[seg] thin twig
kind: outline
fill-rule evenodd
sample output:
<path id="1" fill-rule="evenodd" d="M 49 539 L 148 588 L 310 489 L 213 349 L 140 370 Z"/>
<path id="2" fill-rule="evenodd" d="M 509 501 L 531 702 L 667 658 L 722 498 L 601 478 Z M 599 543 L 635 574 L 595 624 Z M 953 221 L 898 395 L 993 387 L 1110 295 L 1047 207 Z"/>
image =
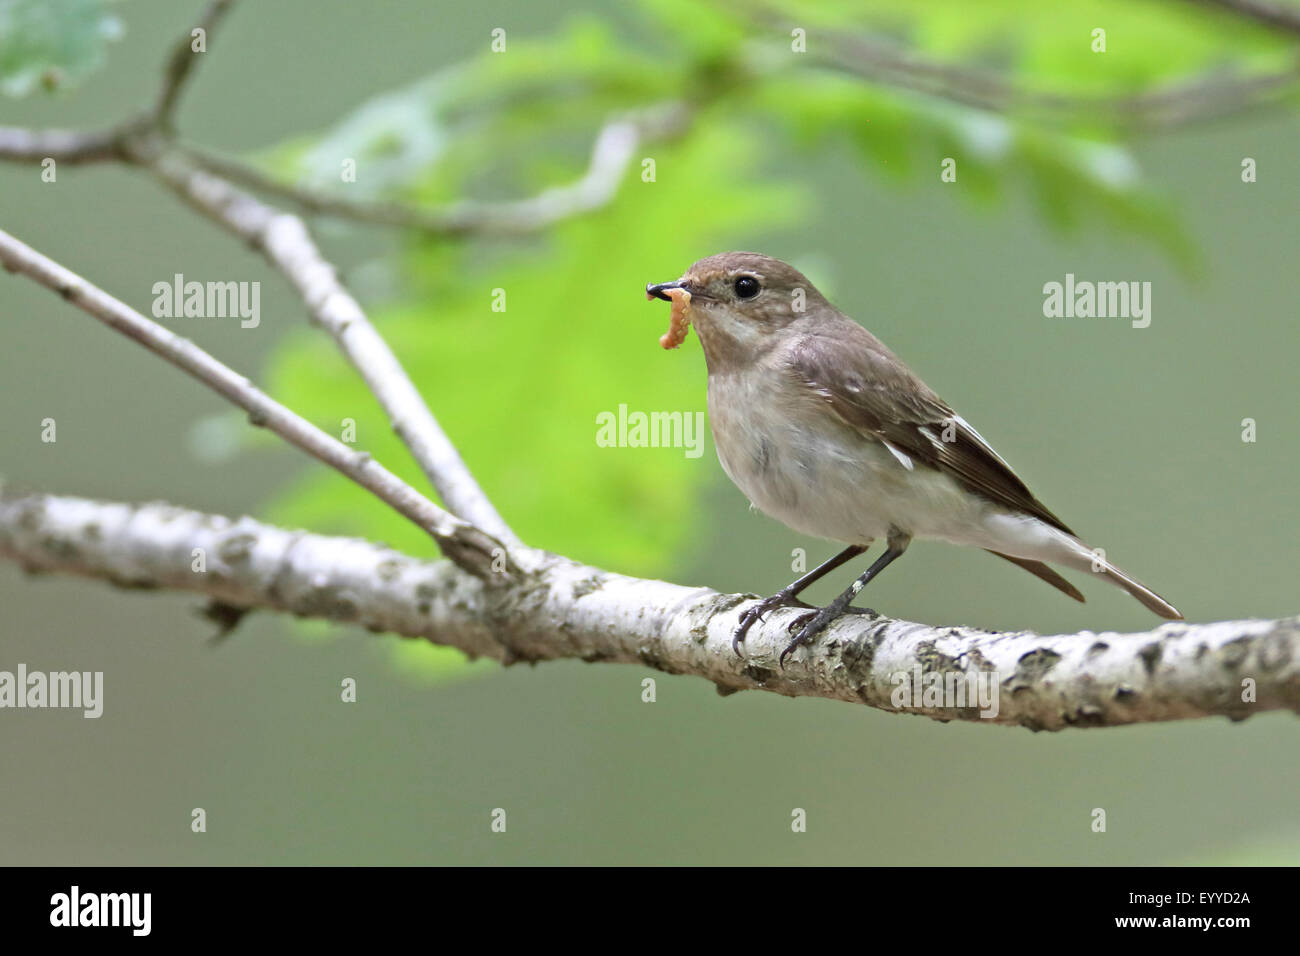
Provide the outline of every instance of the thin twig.
<path id="1" fill-rule="evenodd" d="M 164 73 L 164 80 L 151 114 L 152 125 L 156 128 L 168 130 L 172 128 L 178 102 L 201 54 L 194 52 L 192 29 L 175 46 Z M 202 29 L 205 34 L 205 44 L 211 41 L 212 35 L 222 19 L 234 4 L 234 0 L 212 0 L 200 16 L 195 29 Z"/>
<path id="2" fill-rule="evenodd" d="M 128 336 L 248 412 L 250 423 L 266 428 L 355 481 L 429 533 L 446 554 L 466 570 L 486 579 L 492 578 L 494 560 L 499 568 L 506 554 L 500 542 L 440 508 L 364 453 L 351 449 L 260 391 L 249 381 L 194 344 L 144 316 L 76 274 L 43 255 L 4 231 L 0 231 L 0 263 L 9 271 L 23 274 L 52 290 L 114 330 Z"/>
<path id="3" fill-rule="evenodd" d="M 501 202 L 461 201 L 439 208 L 424 209 L 404 203 L 364 201 L 284 182 L 250 164 L 190 144 L 182 148 L 195 163 L 210 172 L 244 186 L 293 203 L 310 212 L 362 222 L 412 229 L 436 236 L 517 236 L 540 232 L 565 219 L 597 210 L 612 202 L 638 148 L 643 142 L 679 134 L 687 125 L 690 111 L 684 104 L 671 103 L 605 124 L 594 141 L 588 168 L 578 180 L 563 186 L 553 187 L 527 199 Z"/>

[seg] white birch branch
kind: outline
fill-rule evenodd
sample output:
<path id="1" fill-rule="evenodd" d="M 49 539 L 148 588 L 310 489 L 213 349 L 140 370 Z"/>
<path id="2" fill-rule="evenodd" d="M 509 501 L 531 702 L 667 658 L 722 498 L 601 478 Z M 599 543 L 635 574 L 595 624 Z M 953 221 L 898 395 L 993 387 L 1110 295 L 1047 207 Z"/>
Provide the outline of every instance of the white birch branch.
<path id="1" fill-rule="evenodd" d="M 852 615 L 835 622 L 811 647 L 796 652 L 783 671 L 776 664 L 798 610 L 778 610 L 750 630 L 743 659 L 731 650 L 731 634 L 751 597 L 614 574 L 538 550 L 517 551 L 522 571 L 504 586 L 490 588 L 446 562 L 425 562 L 369 542 L 282 530 L 245 517 L 235 521 L 162 503 L 132 505 L 0 490 L 0 555 L 31 571 L 83 575 L 132 589 L 157 588 L 195 592 L 236 608 L 276 610 L 427 640 L 507 663 L 564 659 L 633 664 L 710 679 L 724 694 L 747 689 L 852 702 L 898 713 L 1052 730 L 1219 716 L 1237 720 L 1268 709 L 1300 712 L 1300 618 L 1193 624 L 1174 622 L 1145 633 L 1083 633 L 1045 637 L 1026 632 L 1003 633 Z M 897 675 L 927 680 L 990 674 L 998 690 L 997 715 L 981 719 L 978 707 L 893 706 Z M 203 549 L 207 572 L 193 571 L 195 549 Z M 1243 682 L 1251 682 L 1254 702 L 1243 702 Z"/>

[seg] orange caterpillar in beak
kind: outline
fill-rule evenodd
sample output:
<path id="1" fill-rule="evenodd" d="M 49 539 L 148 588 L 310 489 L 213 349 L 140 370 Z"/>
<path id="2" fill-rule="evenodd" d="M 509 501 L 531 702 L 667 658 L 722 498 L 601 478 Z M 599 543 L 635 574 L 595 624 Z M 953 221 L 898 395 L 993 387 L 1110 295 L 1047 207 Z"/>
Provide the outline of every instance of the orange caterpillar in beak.
<path id="1" fill-rule="evenodd" d="M 669 297 L 672 303 L 669 330 L 659 339 L 661 347 L 667 350 L 678 348 L 685 340 L 690 323 L 689 315 L 691 298 L 691 293 L 682 288 L 668 288 L 660 290 L 659 297 Z M 657 297 L 647 291 L 647 300 Z"/>

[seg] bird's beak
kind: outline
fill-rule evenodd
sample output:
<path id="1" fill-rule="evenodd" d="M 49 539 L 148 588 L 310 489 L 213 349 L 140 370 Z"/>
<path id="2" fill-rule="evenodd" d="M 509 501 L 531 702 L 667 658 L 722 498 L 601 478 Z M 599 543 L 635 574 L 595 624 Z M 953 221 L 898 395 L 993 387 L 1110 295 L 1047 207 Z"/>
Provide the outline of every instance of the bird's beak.
<path id="1" fill-rule="evenodd" d="M 689 290 L 684 279 L 675 281 L 656 284 L 647 284 L 646 289 L 646 296 L 648 300 L 656 298 L 666 301 L 672 301 L 670 297 L 664 293 L 664 290 L 681 288 Z"/>

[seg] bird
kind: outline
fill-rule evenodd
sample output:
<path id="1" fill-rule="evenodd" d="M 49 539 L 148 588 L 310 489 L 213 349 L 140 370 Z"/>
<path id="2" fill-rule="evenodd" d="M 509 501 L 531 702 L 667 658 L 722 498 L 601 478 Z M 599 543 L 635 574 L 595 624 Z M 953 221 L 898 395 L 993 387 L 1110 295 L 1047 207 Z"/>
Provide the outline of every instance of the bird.
<path id="1" fill-rule="evenodd" d="M 680 346 L 690 325 L 696 329 L 707 365 L 707 414 L 721 468 L 755 508 L 801 534 L 846 544 L 843 551 L 744 612 L 732 638 L 733 651 L 741 655 L 744 638 L 754 623 L 779 606 L 807 609 L 791 626 L 801 628 L 779 657 L 780 666 L 843 613 L 876 613 L 851 604 L 865 586 L 905 552 L 912 539 L 937 539 L 982 549 L 1015 564 L 1081 603 L 1085 596 L 1049 564 L 1096 573 L 1164 619 L 1180 620 L 1184 616 L 1170 603 L 1086 543 L 1036 497 L 992 446 L 872 333 L 833 306 L 798 269 L 778 259 L 752 252 L 726 252 L 698 260 L 676 281 L 646 284 L 646 298 L 673 302 L 672 325 L 660 341 L 665 349 Z M 882 538 L 886 550 L 831 603 L 819 609 L 798 599 L 802 590 L 863 553 Z"/>

